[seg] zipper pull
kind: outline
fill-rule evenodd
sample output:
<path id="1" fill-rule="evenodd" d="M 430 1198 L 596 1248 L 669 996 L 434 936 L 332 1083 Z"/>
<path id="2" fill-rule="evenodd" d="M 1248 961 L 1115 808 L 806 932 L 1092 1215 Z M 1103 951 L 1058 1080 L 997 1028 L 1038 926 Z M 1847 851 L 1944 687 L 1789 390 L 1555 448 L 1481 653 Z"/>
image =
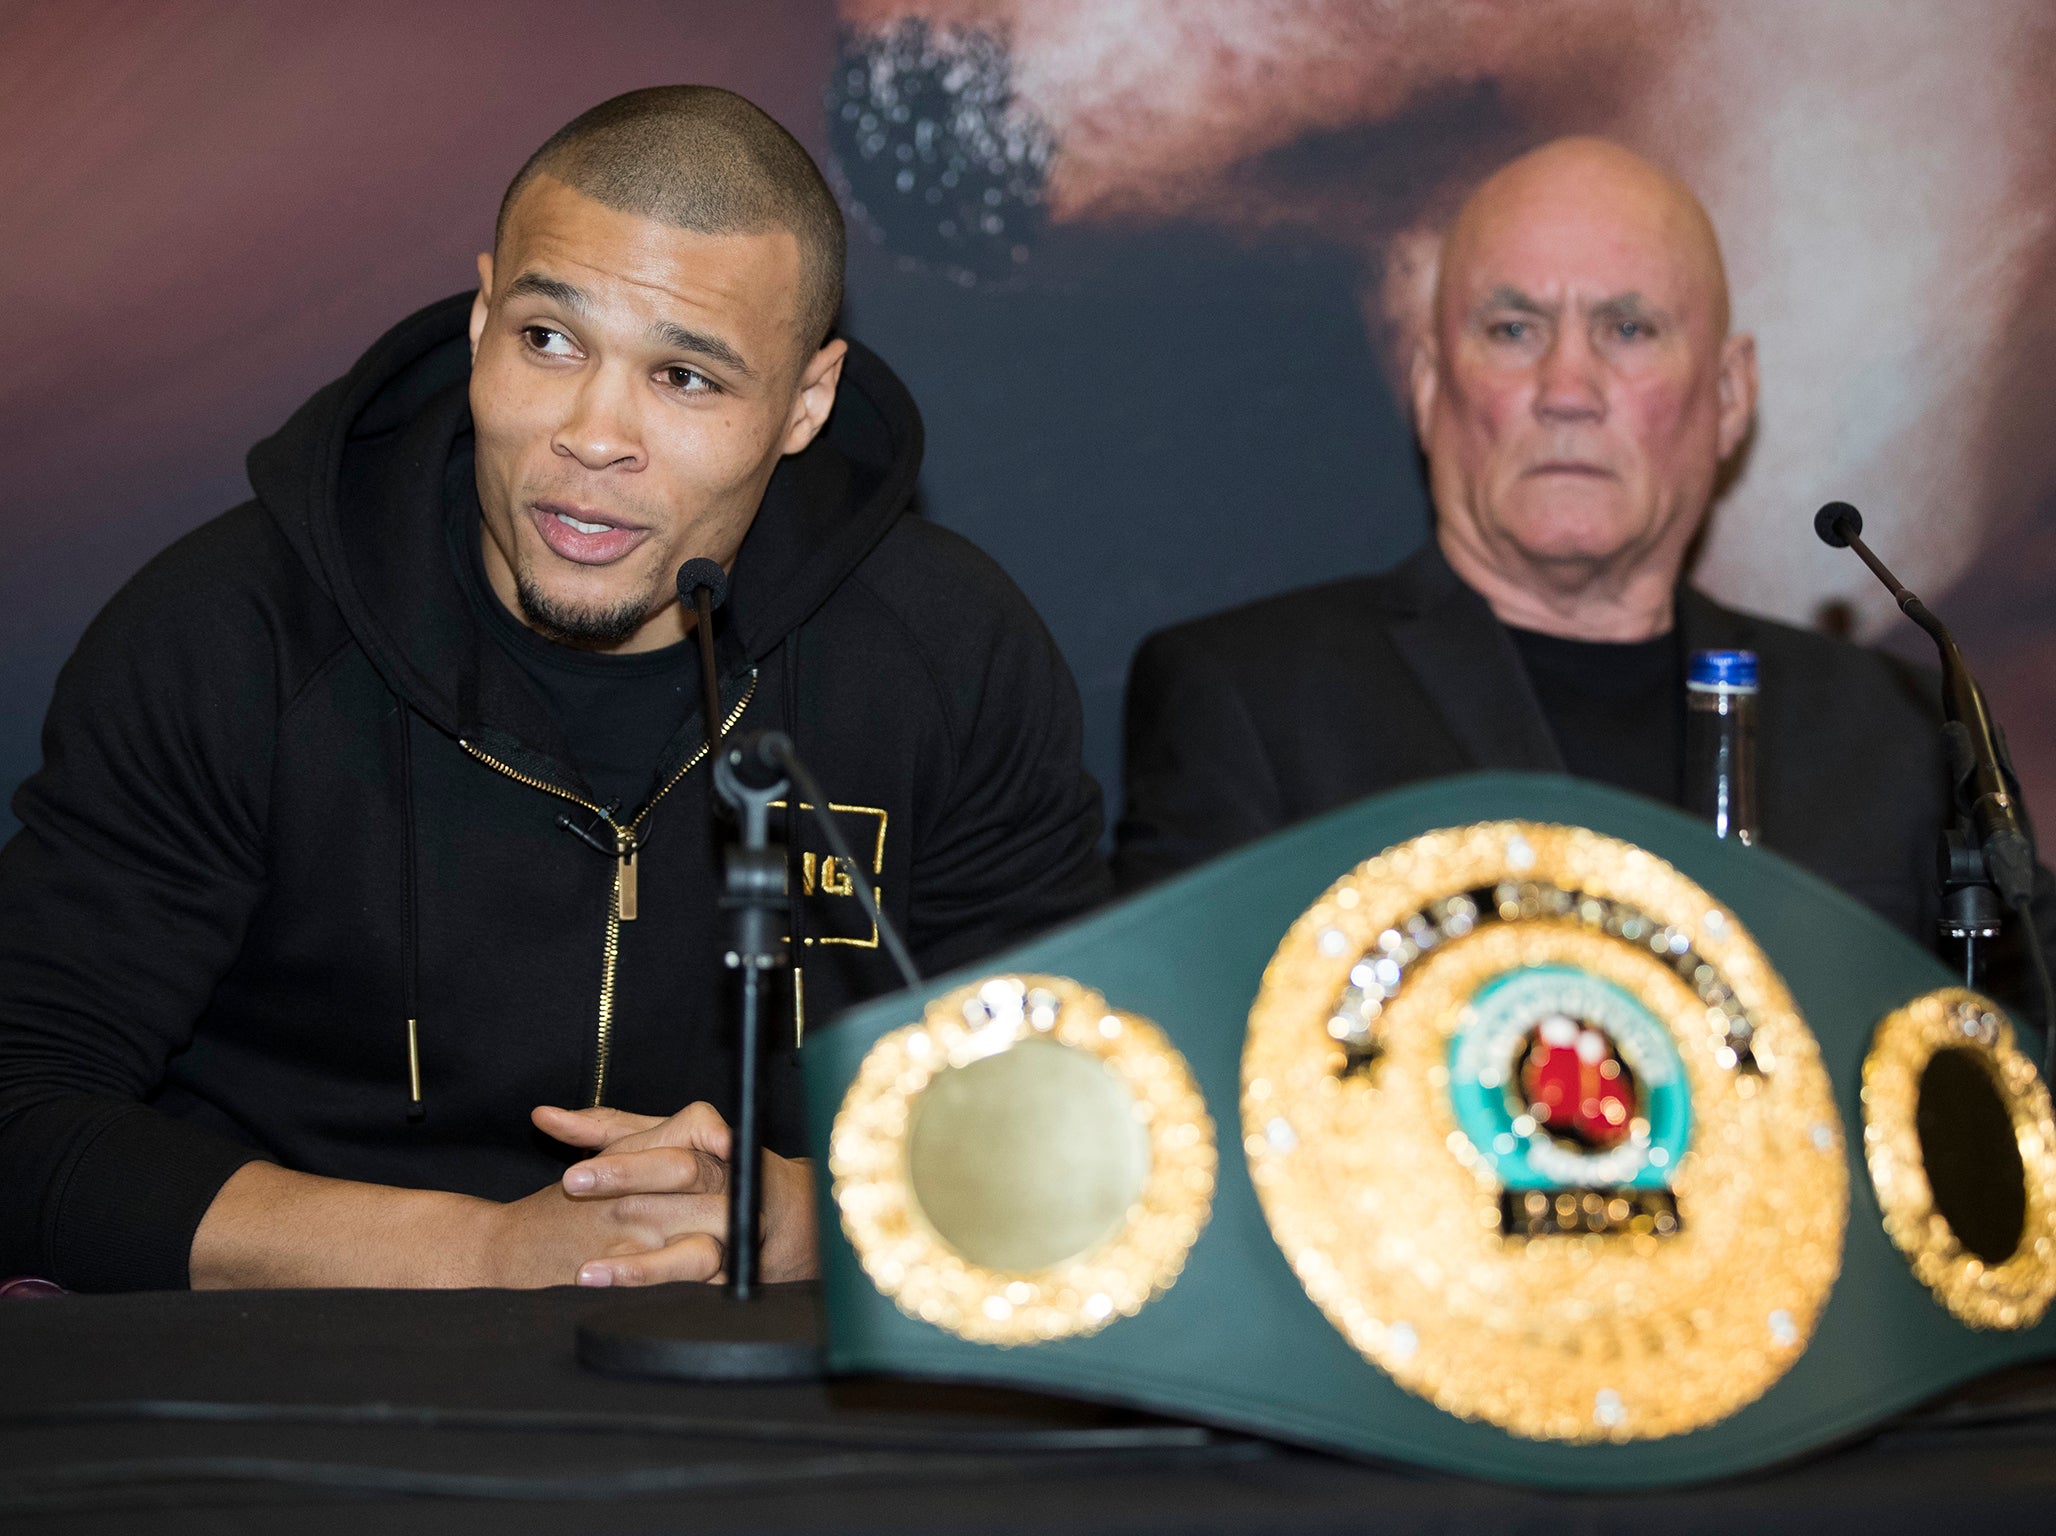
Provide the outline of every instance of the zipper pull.
<path id="1" fill-rule="evenodd" d="M 633 831 L 624 826 L 616 826 L 617 851 L 620 862 L 618 874 L 618 916 L 621 921 L 636 920 L 638 910 L 637 843 Z"/>

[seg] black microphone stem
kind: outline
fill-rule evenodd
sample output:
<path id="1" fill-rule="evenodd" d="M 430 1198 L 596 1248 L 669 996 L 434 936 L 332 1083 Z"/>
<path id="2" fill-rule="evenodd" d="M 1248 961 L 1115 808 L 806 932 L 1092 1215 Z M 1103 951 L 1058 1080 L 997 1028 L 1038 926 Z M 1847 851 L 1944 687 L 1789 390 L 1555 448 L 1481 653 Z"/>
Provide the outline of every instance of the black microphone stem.
<path id="1" fill-rule="evenodd" d="M 707 756 L 711 759 L 718 754 L 723 734 L 713 632 L 713 613 L 725 603 L 728 587 L 727 572 L 712 558 L 697 557 L 682 563 L 675 578 L 679 600 L 693 611 L 696 623 L 706 723 Z"/>
<path id="2" fill-rule="evenodd" d="M 1892 594 L 1902 612 L 1935 640 L 1942 669 L 1947 746 L 1959 825 L 1944 835 L 1940 859 L 1946 927 L 1963 941 L 1967 985 L 1976 986 L 1980 946 L 1998 935 L 1996 906 L 1979 906 L 1995 900 L 2015 914 L 2022 926 L 2021 940 L 2041 995 L 2046 1077 L 2056 1073 L 2056 994 L 2032 910 L 2036 859 L 2018 797 L 2017 783 L 1986 700 L 1948 627 L 1875 556 L 1861 538 L 1862 515 L 1848 503 L 1832 502 L 1820 508 L 1815 518 L 1816 534 L 1829 546 L 1851 548 Z M 1960 909 L 1953 927 L 1947 914 L 1953 904 Z"/>
<path id="3" fill-rule="evenodd" d="M 2014 803 L 1998 763 L 1998 734 L 1992 725 L 1992 710 L 1948 628 L 1928 605 L 1906 589 L 1844 517 L 1837 520 L 1835 530 L 1892 595 L 1903 613 L 1928 633 L 1941 655 L 1941 684 L 1949 702 L 1949 717 L 1968 731 L 1978 755 L 1978 795 L 1996 794 L 2005 807 Z"/>
<path id="4" fill-rule="evenodd" d="M 707 586 L 699 586 L 694 593 L 704 706 L 706 713 L 706 736 L 709 759 L 719 752 L 722 738 L 722 725 L 718 679 L 712 631 L 713 625 L 712 594 Z"/>
<path id="5" fill-rule="evenodd" d="M 1871 551 L 1858 534 L 1850 530 L 1844 519 L 1836 530 L 1846 542 L 1846 547 L 1852 548 L 1897 601 L 1902 610 L 1913 616 L 1912 609 L 1917 606 L 1928 621 L 1915 620 L 1932 634 L 1933 619 L 1915 595 L 1902 585 L 1884 563 Z"/>
<path id="6" fill-rule="evenodd" d="M 1970 761 L 1957 770 L 1960 807 L 1973 823 L 1994 886 L 2007 906 L 2022 909 L 2031 896 L 2034 875 L 2032 850 L 1989 707 L 1948 628 L 1868 548 L 1861 537 L 1861 515 L 1845 503 L 1830 503 L 1816 516 L 1816 531 L 1829 544 L 1852 548 L 1894 596 L 1902 612 L 1934 639 L 1942 666 L 1946 717 L 1963 731 Z"/>

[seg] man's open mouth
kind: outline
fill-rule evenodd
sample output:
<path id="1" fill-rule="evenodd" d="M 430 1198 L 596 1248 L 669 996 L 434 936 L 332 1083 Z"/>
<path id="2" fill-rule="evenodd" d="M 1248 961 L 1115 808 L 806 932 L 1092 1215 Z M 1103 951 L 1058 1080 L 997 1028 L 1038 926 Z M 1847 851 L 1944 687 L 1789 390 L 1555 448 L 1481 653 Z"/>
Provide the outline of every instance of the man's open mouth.
<path id="1" fill-rule="evenodd" d="M 530 505 L 530 518 L 542 540 L 554 554 L 570 562 L 585 565 L 606 565 L 620 559 L 650 536 L 647 528 L 608 520 L 598 509 L 545 502 Z"/>

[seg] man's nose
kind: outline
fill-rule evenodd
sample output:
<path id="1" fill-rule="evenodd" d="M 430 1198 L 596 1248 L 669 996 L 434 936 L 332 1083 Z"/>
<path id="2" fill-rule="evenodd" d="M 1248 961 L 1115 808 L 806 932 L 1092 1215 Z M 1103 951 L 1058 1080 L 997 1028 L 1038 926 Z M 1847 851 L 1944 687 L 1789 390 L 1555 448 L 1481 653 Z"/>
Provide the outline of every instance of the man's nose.
<path id="1" fill-rule="evenodd" d="M 552 448 L 560 455 L 576 459 L 586 469 L 597 470 L 615 467 L 638 469 L 643 466 L 644 455 L 630 381 L 616 377 L 611 369 L 593 368 L 578 381 L 568 413 L 553 436 Z"/>
<path id="2" fill-rule="evenodd" d="M 1605 415 L 1605 395 L 1602 378 L 1603 362 L 1583 332 L 1573 327 L 1559 331 L 1539 361 L 1535 410 L 1538 417 L 1551 422 L 1594 420 Z"/>

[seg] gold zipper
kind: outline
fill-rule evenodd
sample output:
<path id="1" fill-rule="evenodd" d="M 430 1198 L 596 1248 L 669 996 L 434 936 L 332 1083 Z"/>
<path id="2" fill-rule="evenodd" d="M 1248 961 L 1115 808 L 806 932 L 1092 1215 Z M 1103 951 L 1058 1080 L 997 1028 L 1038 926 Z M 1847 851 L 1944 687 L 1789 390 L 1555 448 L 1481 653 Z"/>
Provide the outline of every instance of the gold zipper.
<path id="1" fill-rule="evenodd" d="M 613 888 L 603 947 L 603 971 L 597 1011 L 595 1072 L 588 1108 L 603 1105 L 612 1031 L 621 922 L 635 919 L 639 902 L 635 861 L 638 845 L 635 829 L 676 784 L 708 754 L 704 742 L 627 823 L 617 823 L 605 809 L 557 786 L 518 771 L 461 738 L 458 745 L 472 757 L 513 780 L 581 806 L 614 827 L 617 853 Z M 748 688 L 722 724 L 723 737 L 733 730 L 751 701 L 757 685 L 757 672 L 752 669 Z"/>

